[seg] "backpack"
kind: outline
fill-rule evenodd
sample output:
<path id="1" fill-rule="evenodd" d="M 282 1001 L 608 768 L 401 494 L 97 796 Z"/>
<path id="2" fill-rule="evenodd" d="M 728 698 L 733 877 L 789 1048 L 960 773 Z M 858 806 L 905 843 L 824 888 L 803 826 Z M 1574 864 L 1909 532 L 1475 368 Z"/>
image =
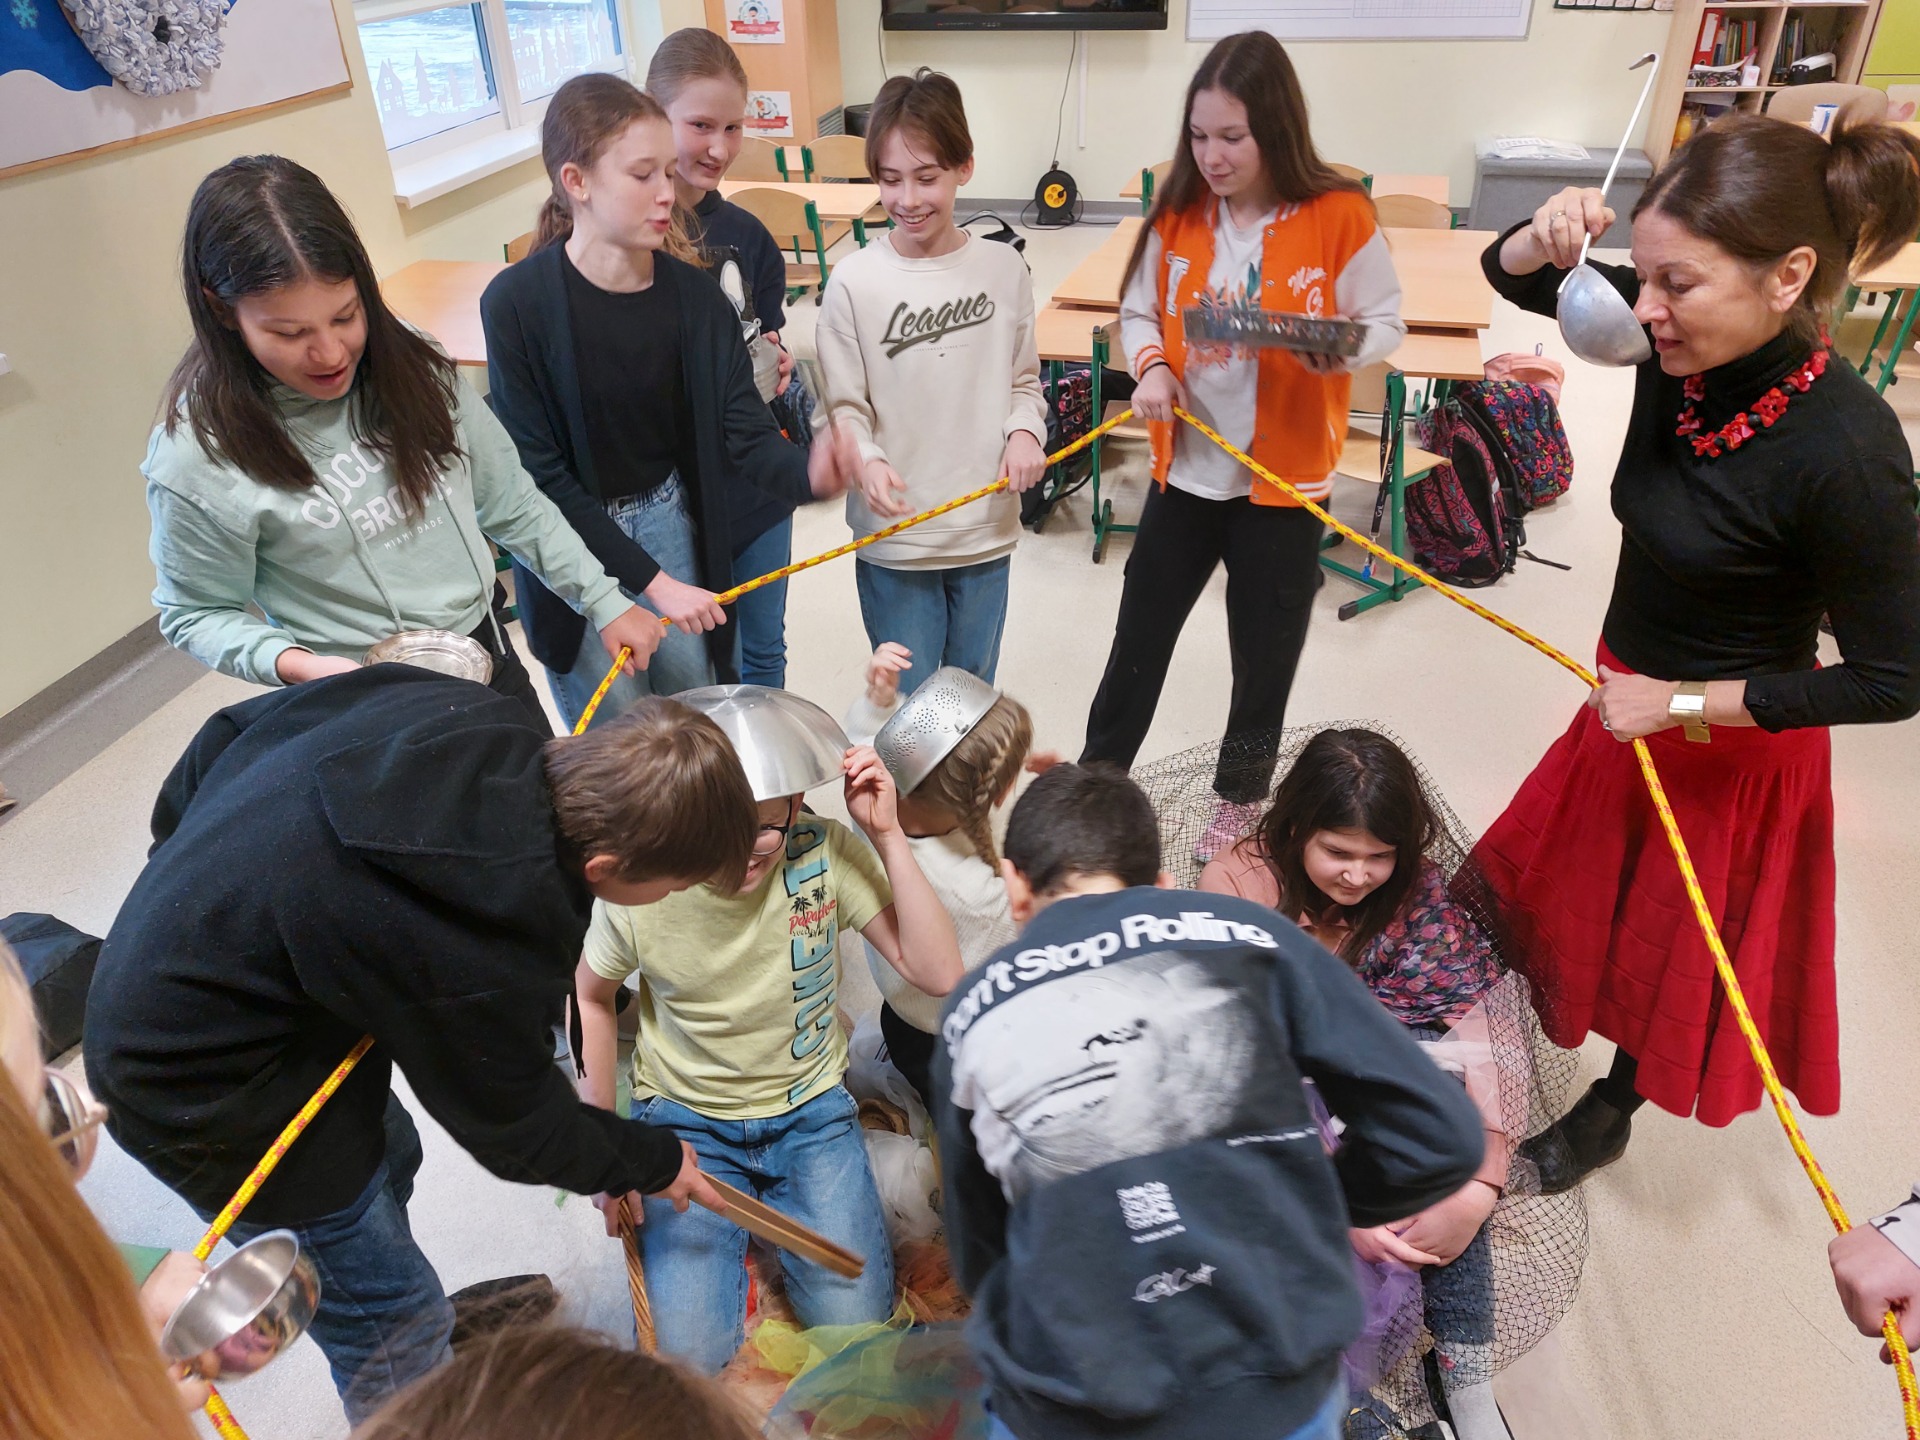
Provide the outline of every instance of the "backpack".
<path id="1" fill-rule="evenodd" d="M 1407 534 L 1415 559 L 1436 574 L 1472 589 L 1491 584 L 1514 569 L 1526 543 L 1523 516 L 1566 492 L 1572 480 L 1572 456 L 1552 398 L 1545 386 L 1508 380 L 1485 380 L 1456 387 L 1446 404 L 1428 412 L 1415 423 L 1416 443 L 1448 460 L 1406 492 Z"/>
<path id="2" fill-rule="evenodd" d="M 1524 513 L 1555 500 L 1569 489 L 1573 476 L 1573 459 L 1551 390 L 1543 384 L 1491 379 L 1461 387 L 1460 398 L 1483 422 L 1483 435 L 1490 430 L 1497 454 L 1502 455 L 1515 471 L 1514 490 Z"/>
<path id="3" fill-rule="evenodd" d="M 1406 535 L 1415 560 L 1427 570 L 1466 589 L 1491 585 L 1515 568 L 1524 537 L 1517 504 L 1509 499 L 1493 449 L 1479 419 L 1463 400 L 1464 385 L 1444 404 L 1421 415 L 1414 426 L 1416 444 L 1447 459 L 1405 492 Z"/>
<path id="4" fill-rule="evenodd" d="M 1042 390 L 1047 406 L 1047 431 L 1046 450 L 1049 455 L 1083 437 L 1092 427 L 1092 381 L 1090 364 L 1070 363 L 1061 367 L 1060 377 L 1042 376 Z M 1081 488 L 1091 475 L 1091 449 L 1081 451 L 1061 464 L 1057 475 L 1021 494 L 1021 523 L 1037 532 L 1059 500 Z"/>

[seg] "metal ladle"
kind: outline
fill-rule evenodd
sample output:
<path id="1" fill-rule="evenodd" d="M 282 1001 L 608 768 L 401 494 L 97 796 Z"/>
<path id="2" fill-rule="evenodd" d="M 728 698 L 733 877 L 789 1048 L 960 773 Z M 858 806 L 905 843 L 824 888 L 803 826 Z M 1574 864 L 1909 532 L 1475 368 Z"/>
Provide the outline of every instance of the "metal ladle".
<path id="1" fill-rule="evenodd" d="M 1612 367 L 1638 365 L 1653 354 L 1644 329 L 1630 305 L 1597 269 L 1586 263 L 1593 236 L 1589 233 L 1583 240 L 1577 265 L 1567 273 L 1558 291 L 1557 315 L 1562 336 L 1577 357 L 1594 364 Z M 1648 51 L 1629 66 L 1629 71 L 1652 64 L 1635 109 L 1601 186 L 1603 203 L 1648 100 L 1659 69 L 1658 53 Z"/>
<path id="2" fill-rule="evenodd" d="M 262 1234 L 207 1271 L 174 1311 L 161 1336 L 161 1351 L 169 1361 L 185 1362 L 192 1373 L 206 1380 L 234 1379 L 257 1372 L 302 1335 L 312 1321 L 322 1290 L 314 1263 L 292 1231 L 276 1230 Z"/>

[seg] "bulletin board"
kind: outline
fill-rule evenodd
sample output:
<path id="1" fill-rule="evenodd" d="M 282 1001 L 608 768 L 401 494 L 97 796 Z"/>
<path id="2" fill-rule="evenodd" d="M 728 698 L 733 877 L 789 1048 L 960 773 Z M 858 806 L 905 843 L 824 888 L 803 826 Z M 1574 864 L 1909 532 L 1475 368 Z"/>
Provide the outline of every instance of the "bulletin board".
<path id="1" fill-rule="evenodd" d="M 1188 7 L 1187 39 L 1206 42 L 1247 30 L 1267 30 L 1281 40 L 1369 40 L 1496 38 L 1523 39 L 1527 33 L 1533 0 L 1192 0 Z"/>
<path id="2" fill-rule="evenodd" d="M 112 150 L 348 88 L 351 82 L 331 0 L 125 0 L 116 6 L 70 0 L 75 15 L 108 14 L 126 25 L 120 32 L 92 31 L 92 49 L 61 0 L 0 0 L 0 177 Z M 138 93 L 173 85 L 172 93 Z"/>

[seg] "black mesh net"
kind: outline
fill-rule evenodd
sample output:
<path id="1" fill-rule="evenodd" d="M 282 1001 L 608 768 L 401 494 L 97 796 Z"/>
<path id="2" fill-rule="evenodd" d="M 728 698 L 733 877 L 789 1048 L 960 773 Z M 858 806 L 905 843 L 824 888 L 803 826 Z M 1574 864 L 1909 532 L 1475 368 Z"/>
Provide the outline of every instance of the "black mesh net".
<path id="1" fill-rule="evenodd" d="M 1437 1434 L 1447 1392 L 1482 1383 L 1538 1343 L 1566 1313 L 1576 1295 L 1587 1246 L 1586 1216 L 1579 1190 L 1543 1196 L 1535 1166 L 1515 1155 L 1505 1192 L 1475 1241 L 1453 1264 L 1397 1277 L 1362 1274 L 1369 1296 L 1369 1334 L 1348 1363 L 1368 1390 L 1348 1419 L 1348 1440 L 1416 1440 Z M 1554 1047 L 1540 1030 L 1522 977 L 1508 968 L 1496 898 L 1469 860 L 1473 839 L 1416 759 L 1415 767 L 1438 822 L 1438 836 L 1427 857 L 1447 877 L 1449 893 L 1487 937 L 1501 963 L 1501 978 L 1482 995 L 1473 1015 L 1482 1017 L 1499 1093 L 1500 1121 L 1512 1147 L 1543 1133 L 1562 1112 L 1577 1069 L 1577 1054 Z M 1285 775 L 1308 741 L 1325 728 L 1366 728 L 1407 748 L 1389 729 L 1367 722 L 1342 722 L 1227 739 L 1134 768 L 1132 775 L 1152 802 L 1159 820 L 1165 868 L 1179 885 L 1193 887 L 1205 862 L 1251 829 L 1270 801 L 1276 777 Z"/>

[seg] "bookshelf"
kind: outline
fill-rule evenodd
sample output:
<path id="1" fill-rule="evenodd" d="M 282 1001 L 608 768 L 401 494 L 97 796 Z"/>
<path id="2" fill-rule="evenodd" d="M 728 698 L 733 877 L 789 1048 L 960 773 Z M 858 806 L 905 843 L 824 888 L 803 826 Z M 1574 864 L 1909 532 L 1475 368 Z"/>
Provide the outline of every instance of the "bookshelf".
<path id="1" fill-rule="evenodd" d="M 1784 71 L 1790 60 L 1832 51 L 1836 56 L 1834 81 L 1858 84 L 1869 45 L 1883 4 L 1900 4 L 1907 0 L 1676 0 L 1644 147 L 1657 168 L 1674 149 L 1682 115 L 1723 107 L 1750 113 L 1764 112 L 1773 94 L 1785 88 Z M 1759 72 L 1757 85 L 1703 86 L 1689 84 L 1703 28 L 1711 18 L 1717 43 L 1727 61 L 1742 58 L 1726 52 L 1722 38 L 1730 32 L 1747 38 L 1738 48 L 1752 53 Z"/>

